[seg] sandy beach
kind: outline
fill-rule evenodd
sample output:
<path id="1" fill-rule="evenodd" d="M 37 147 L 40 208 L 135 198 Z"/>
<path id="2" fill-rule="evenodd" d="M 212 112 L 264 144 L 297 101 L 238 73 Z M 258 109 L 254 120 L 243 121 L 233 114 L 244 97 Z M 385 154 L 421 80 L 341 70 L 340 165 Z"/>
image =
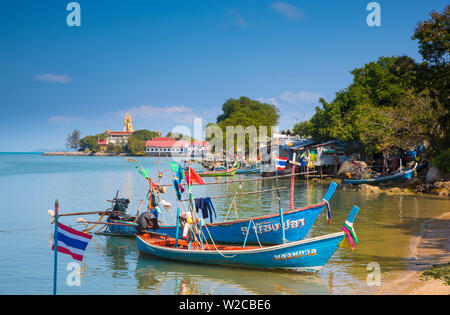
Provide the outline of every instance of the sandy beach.
<path id="1" fill-rule="evenodd" d="M 431 269 L 433 264 L 449 263 L 450 259 L 450 211 L 438 217 L 430 219 L 424 222 L 422 226 L 421 234 L 413 238 L 411 242 L 410 255 L 411 263 L 407 271 L 401 273 L 398 278 L 384 285 L 376 294 L 389 295 L 446 295 L 450 294 L 450 286 L 445 284 L 442 280 L 436 280 L 430 277 L 427 280 L 421 279 L 421 274 L 425 271 Z"/>

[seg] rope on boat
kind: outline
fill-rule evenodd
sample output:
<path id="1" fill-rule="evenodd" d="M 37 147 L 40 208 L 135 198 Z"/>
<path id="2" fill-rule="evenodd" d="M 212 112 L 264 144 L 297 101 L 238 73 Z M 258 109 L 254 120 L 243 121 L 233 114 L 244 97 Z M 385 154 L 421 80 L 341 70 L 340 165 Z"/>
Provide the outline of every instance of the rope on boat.
<path id="1" fill-rule="evenodd" d="M 244 241 L 243 248 L 245 247 L 248 236 L 249 231 L 251 223 L 253 223 L 255 233 L 258 243 L 260 247 L 263 247 L 260 242 L 257 231 L 257 227 L 254 221 L 252 220 L 250 220 L 249 223 L 247 230 L 247 232 L 246 237 Z"/>
<path id="2" fill-rule="evenodd" d="M 227 256 L 222 253 L 217 247 L 209 231 L 209 229 L 208 229 L 206 224 L 204 225 L 207 231 L 213 245 L 214 245 L 215 249 L 222 257 L 227 258 L 233 258 L 237 256 L 235 255 L 231 256 Z"/>
<path id="3" fill-rule="evenodd" d="M 98 221 L 96 222 L 98 223 L 96 223 L 90 227 L 84 230 L 83 232 L 88 232 L 95 228 L 99 223 L 100 225 L 100 222 L 106 214 L 107 212 L 106 210 L 100 217 Z M 105 225 L 101 228 L 101 229 L 105 227 Z"/>
<path id="4" fill-rule="evenodd" d="M 226 214 L 224 221 L 226 221 L 229 213 L 233 204 L 233 202 L 235 202 L 237 192 L 234 196 L 234 197 L 231 203 L 230 204 L 229 208 Z"/>

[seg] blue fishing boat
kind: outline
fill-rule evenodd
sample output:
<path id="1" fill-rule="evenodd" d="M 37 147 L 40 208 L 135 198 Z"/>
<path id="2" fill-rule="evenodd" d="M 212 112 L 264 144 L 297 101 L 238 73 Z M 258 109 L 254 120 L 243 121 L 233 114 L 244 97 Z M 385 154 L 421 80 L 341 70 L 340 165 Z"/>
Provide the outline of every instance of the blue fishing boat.
<path id="1" fill-rule="evenodd" d="M 253 166 L 254 167 L 247 168 L 243 168 L 237 169 L 235 174 L 239 175 L 240 174 L 261 174 L 261 167 Z"/>
<path id="2" fill-rule="evenodd" d="M 410 179 L 413 175 L 415 171 L 415 168 L 414 168 L 400 172 L 397 174 L 390 175 L 386 176 L 379 176 L 374 178 L 362 179 L 346 179 L 342 181 L 342 184 L 353 184 L 357 185 L 362 184 L 374 184 L 391 180 L 393 180 Z"/>
<path id="3" fill-rule="evenodd" d="M 336 190 L 337 184 L 333 182 L 330 185 L 326 194 L 321 202 L 310 206 L 285 211 L 281 210 L 277 213 L 244 219 L 226 221 L 207 224 L 202 230 L 206 236 L 208 241 L 210 240 L 209 233 L 212 235 L 215 242 L 226 243 L 242 243 L 249 227 L 257 233 L 250 233 L 248 240 L 249 243 L 273 244 L 281 244 L 283 231 L 285 240 L 290 242 L 303 239 L 306 235 L 323 209 L 329 205 L 329 201 Z M 107 226 L 105 234 L 118 235 L 135 235 L 137 224 L 127 222 L 117 221 L 118 225 L 111 224 Z M 177 227 L 173 225 L 160 225 L 158 232 L 174 238 L 177 233 Z M 284 227 L 284 231 L 281 228 L 280 217 L 283 216 Z M 206 229 L 210 232 L 207 233 Z"/>
<path id="4" fill-rule="evenodd" d="M 138 247 L 140 251 L 160 258 L 195 263 L 232 266 L 253 268 L 276 269 L 285 269 L 299 271 L 316 271 L 322 268 L 328 261 L 337 249 L 339 245 L 348 235 L 344 231 L 327 235 L 291 242 L 286 242 L 278 245 L 255 247 L 246 247 L 245 241 L 242 246 L 224 245 L 216 245 L 202 244 L 201 248 L 198 246 L 191 246 L 191 244 L 177 238 L 173 238 L 166 235 L 156 233 L 152 233 L 136 236 Z M 359 210 L 355 205 L 351 211 L 344 226 L 353 225 L 354 220 Z"/>

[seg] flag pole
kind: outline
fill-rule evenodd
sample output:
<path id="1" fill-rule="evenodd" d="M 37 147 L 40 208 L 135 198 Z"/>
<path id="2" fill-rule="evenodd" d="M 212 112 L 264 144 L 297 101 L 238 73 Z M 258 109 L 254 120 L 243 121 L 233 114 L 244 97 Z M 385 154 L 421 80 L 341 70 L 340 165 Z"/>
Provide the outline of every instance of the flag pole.
<path id="1" fill-rule="evenodd" d="M 57 263 L 58 243 L 58 232 L 57 234 L 58 228 L 58 213 L 59 203 L 57 199 L 55 202 L 55 218 L 54 243 L 54 272 L 53 291 L 53 295 L 56 295 L 57 281 Z"/>
<path id="2" fill-rule="evenodd" d="M 290 191 L 290 210 L 293 210 L 294 208 L 294 194 L 295 180 L 294 182 L 295 176 L 295 164 L 296 163 L 292 163 L 292 168 L 291 172 L 292 178 L 291 176 Z M 296 153 L 294 150 L 293 154 L 292 161 L 295 162 L 296 157 Z"/>

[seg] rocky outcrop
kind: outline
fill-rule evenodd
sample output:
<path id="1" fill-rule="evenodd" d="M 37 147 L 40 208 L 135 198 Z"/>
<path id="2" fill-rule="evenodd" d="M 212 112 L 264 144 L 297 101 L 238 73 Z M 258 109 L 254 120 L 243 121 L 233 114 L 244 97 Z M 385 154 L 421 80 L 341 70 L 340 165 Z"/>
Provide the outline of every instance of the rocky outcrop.
<path id="1" fill-rule="evenodd" d="M 423 184 L 424 184 L 422 180 L 416 177 L 412 177 L 412 178 L 405 182 L 403 186 L 408 189 L 417 189 L 417 187 Z"/>
<path id="2" fill-rule="evenodd" d="M 428 184 L 434 183 L 437 182 L 442 181 L 443 177 L 443 172 L 437 168 L 433 166 L 431 166 L 428 170 L 427 175 L 426 173 L 425 183 Z"/>
<path id="3" fill-rule="evenodd" d="M 356 188 L 356 192 L 357 191 L 364 193 L 381 193 L 382 191 L 378 186 L 374 186 L 366 184 L 361 184 Z"/>
<path id="4" fill-rule="evenodd" d="M 428 193 L 435 194 L 441 196 L 450 196 L 450 181 L 446 181 L 448 182 L 436 182 L 432 184 L 428 183 L 423 184 L 418 186 L 417 188 L 417 192 Z"/>

